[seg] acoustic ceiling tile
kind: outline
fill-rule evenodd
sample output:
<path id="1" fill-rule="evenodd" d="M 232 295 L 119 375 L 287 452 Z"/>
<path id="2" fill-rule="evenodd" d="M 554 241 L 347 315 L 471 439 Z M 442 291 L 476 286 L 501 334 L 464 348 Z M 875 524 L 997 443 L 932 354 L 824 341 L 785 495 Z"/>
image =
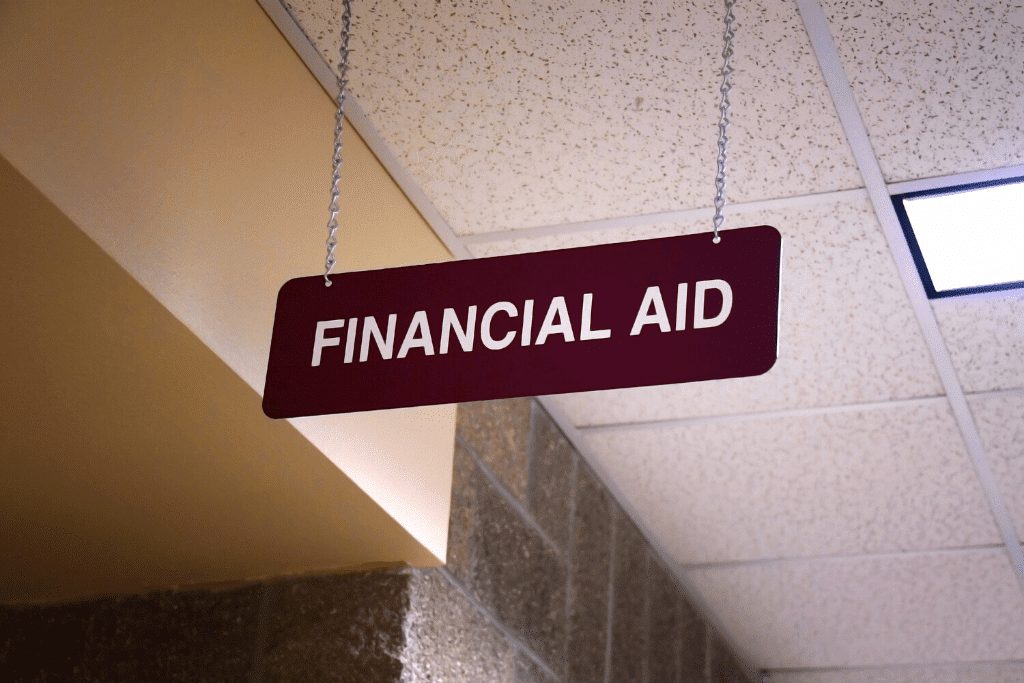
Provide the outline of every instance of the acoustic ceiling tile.
<path id="1" fill-rule="evenodd" d="M 859 0 L 822 0 L 823 5 L 886 181 L 893 182 L 1019 164 L 1024 156 L 1024 11 L 1020 2 L 965 2 L 958 0 L 864 2 Z"/>
<path id="2" fill-rule="evenodd" d="M 867 198 L 849 201 L 823 202 L 797 208 L 754 212 L 730 217 L 727 226 L 772 224 L 784 234 L 779 361 L 763 376 L 709 382 L 561 395 L 556 399 L 578 426 L 872 402 L 942 394 L 941 385 L 883 236 Z M 629 239 L 709 230 L 707 220 L 630 229 L 604 234 L 564 235 L 515 242 L 516 247 L 559 246 L 625 235 Z"/>
<path id="3" fill-rule="evenodd" d="M 951 413 L 944 400 L 934 400 L 901 406 L 822 414 L 604 430 L 584 430 L 584 436 L 600 464 L 676 562 L 690 564 L 770 558 L 916 550 L 998 543 L 1000 539 Z"/>
<path id="4" fill-rule="evenodd" d="M 579 2 L 456 3 L 442 6 L 432 0 L 355 4 L 351 89 L 379 132 L 458 234 L 468 234 L 709 206 L 714 197 L 724 7 L 703 3 L 650 0 L 619 3 Z M 728 197 L 732 201 L 806 194 L 861 186 L 861 181 L 794 4 L 761 0 L 738 4 L 730 136 Z M 331 64 L 337 62 L 340 1 L 286 0 L 285 5 Z"/>
<path id="5" fill-rule="evenodd" d="M 1014 296 L 981 300 L 935 300 L 932 305 L 935 315 L 961 384 L 966 392 L 980 392 L 1024 388 L 1024 295 L 1018 294 Z"/>
<path id="6" fill-rule="evenodd" d="M 760 668 L 857 667 L 936 662 L 959 662 L 1024 659 L 1024 598 L 1005 552 L 999 548 L 904 556 L 863 557 L 810 561 L 792 561 L 698 570 L 689 572 L 699 593 Z"/>
<path id="7" fill-rule="evenodd" d="M 996 477 L 998 487 L 1019 535 L 1024 534 L 1024 391 L 969 397 L 968 401 L 981 437 L 988 461 Z"/>
<path id="8" fill-rule="evenodd" d="M 712 221 L 710 217 L 704 221 L 667 221 L 655 223 L 645 222 L 625 227 L 580 231 L 557 231 L 546 234 L 533 234 L 525 232 L 521 235 L 514 232 L 497 241 L 480 241 L 467 240 L 467 246 L 473 257 L 480 258 L 554 250 L 668 237 L 707 231 L 711 228 Z"/>
<path id="9" fill-rule="evenodd" d="M 907 683 L 911 681 L 915 683 L 1018 683 L 1024 679 L 1024 662 L 971 662 L 967 663 L 908 666 L 863 669 L 786 671 L 771 672 L 765 679 L 765 683 Z"/>

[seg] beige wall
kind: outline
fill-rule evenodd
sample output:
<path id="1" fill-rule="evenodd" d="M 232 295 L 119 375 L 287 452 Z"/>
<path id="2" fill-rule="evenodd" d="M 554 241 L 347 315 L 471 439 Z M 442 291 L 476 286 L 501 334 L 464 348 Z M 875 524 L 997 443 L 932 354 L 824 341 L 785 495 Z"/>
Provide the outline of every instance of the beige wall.
<path id="1" fill-rule="evenodd" d="M 323 260 L 333 129 L 333 104 L 254 0 L 182 1 L 125 4 L 112 0 L 2 3 L 0 16 L 0 153 L 255 391 L 262 390 L 277 288 L 288 278 L 317 273 Z M 445 556 L 454 424 L 453 406 L 296 420 L 297 429 L 437 558 Z M 340 270 L 445 260 L 449 254 L 351 128 L 346 135 L 339 259 Z M 56 245 L 52 256 L 66 269 L 73 269 L 79 254 L 66 245 Z"/>
<path id="2" fill-rule="evenodd" d="M 0 234 L 5 235 L 0 257 L 0 304 L 6 323 L 0 327 L 0 391 L 4 397 L 0 435 L 0 603 L 61 599 L 357 566 L 375 562 L 433 564 L 433 556 L 288 423 L 264 418 L 258 394 L 0 157 Z M 74 259 L 53 258 L 56 245 L 74 255 Z"/>

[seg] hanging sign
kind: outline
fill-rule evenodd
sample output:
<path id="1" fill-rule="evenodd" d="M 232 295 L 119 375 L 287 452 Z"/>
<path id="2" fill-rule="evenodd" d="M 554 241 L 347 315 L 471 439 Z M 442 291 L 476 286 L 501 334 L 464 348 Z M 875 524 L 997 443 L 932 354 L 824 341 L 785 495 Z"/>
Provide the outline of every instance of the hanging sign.
<path id="1" fill-rule="evenodd" d="M 643 241 L 333 275 L 330 288 L 321 275 L 290 280 L 279 291 L 263 403 L 267 416 L 280 418 L 697 381 L 756 375 L 769 371 L 777 357 L 781 250 L 781 236 L 775 228 L 764 226 L 726 231 L 717 245 L 709 233 Z"/>

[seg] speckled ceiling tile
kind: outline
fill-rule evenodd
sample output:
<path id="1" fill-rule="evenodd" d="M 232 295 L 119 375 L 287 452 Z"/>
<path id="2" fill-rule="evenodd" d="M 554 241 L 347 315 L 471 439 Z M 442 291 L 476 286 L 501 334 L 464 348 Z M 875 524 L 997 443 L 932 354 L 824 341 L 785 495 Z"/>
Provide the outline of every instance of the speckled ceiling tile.
<path id="1" fill-rule="evenodd" d="M 556 397 L 577 425 L 589 425 L 880 401 L 901 398 L 941 395 L 942 389 L 880 228 L 866 197 L 852 201 L 813 204 L 805 207 L 743 214 L 728 219 L 728 226 L 770 224 L 782 231 L 784 259 L 779 361 L 764 376 L 711 382 L 574 394 Z M 708 221 L 580 235 L 568 235 L 507 243 L 520 250 L 576 245 L 596 241 L 643 238 L 709 230 Z"/>
<path id="2" fill-rule="evenodd" d="M 934 301 L 932 306 L 958 376 L 966 392 L 977 392 L 1024 388 L 1024 295 L 998 299 L 954 301 Z"/>
<path id="3" fill-rule="evenodd" d="M 764 683 L 907 683 L 911 681 L 915 683 L 1020 683 L 1024 678 L 1024 662 L 1000 662 L 996 663 L 966 663 L 866 669 L 772 672 L 767 677 Z"/>
<path id="4" fill-rule="evenodd" d="M 958 0 L 864 2 L 860 0 L 822 0 L 829 22 L 886 180 L 892 182 L 1011 165 L 1024 161 L 1024 5 L 1018 0 L 1006 2 L 965 2 Z"/>
<path id="5" fill-rule="evenodd" d="M 768 558 L 914 550 L 996 543 L 1000 540 L 951 414 L 944 401 L 917 405 L 821 415 L 747 420 L 733 422 L 583 432 L 600 463 L 675 561 L 688 564 Z"/>
<path id="6" fill-rule="evenodd" d="M 354 94 L 388 144 L 458 233 L 467 234 L 712 205 L 713 200 L 724 7 L 715 4 L 669 0 L 635 0 L 623 3 L 587 2 L 448 3 L 437 0 L 406 0 L 402 2 L 356 3 L 351 82 Z M 728 196 L 734 201 L 812 193 L 860 186 L 861 181 L 794 4 L 759 0 L 738 5 Z M 337 61 L 339 0 L 287 0 L 283 2 L 331 64 Z"/>
<path id="7" fill-rule="evenodd" d="M 980 433 L 987 458 L 996 477 L 1000 491 L 1019 535 L 1024 535 L 1024 391 L 993 395 L 969 397 L 968 401 Z"/>
<path id="8" fill-rule="evenodd" d="M 761 668 L 834 667 L 1014 659 L 1024 659 L 1024 597 L 1004 551 L 994 549 L 905 556 L 866 557 L 813 561 L 795 561 L 693 571 L 691 576 L 700 594 Z"/>

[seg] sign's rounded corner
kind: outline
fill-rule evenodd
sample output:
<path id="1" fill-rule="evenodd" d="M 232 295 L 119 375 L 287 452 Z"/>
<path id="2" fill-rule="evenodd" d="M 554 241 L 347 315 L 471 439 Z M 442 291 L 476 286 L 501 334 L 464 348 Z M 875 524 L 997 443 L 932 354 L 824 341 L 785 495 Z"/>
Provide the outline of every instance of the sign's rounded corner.
<path id="1" fill-rule="evenodd" d="M 764 369 L 751 376 L 761 376 L 766 374 L 772 370 L 776 364 L 778 360 L 778 355 L 776 354 L 771 357 L 770 360 L 764 368 Z"/>
<path id="2" fill-rule="evenodd" d="M 265 395 L 261 403 L 264 414 L 269 418 L 277 420 L 288 417 L 276 409 L 278 408 L 276 402 L 269 400 Z"/>
<path id="3" fill-rule="evenodd" d="M 286 281 L 279 287 L 277 295 L 279 301 L 286 294 L 292 289 L 300 286 L 301 281 L 308 278 L 293 278 Z"/>

